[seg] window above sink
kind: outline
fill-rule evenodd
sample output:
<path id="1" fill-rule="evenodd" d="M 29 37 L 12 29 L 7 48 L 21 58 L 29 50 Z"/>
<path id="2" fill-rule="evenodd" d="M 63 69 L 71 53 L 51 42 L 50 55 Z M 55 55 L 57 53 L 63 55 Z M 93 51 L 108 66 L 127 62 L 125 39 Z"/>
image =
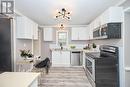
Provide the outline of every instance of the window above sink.
<path id="1" fill-rule="evenodd" d="M 56 36 L 56 41 L 57 45 L 63 44 L 61 45 L 65 46 L 68 45 L 68 31 L 66 30 L 58 30 Z"/>

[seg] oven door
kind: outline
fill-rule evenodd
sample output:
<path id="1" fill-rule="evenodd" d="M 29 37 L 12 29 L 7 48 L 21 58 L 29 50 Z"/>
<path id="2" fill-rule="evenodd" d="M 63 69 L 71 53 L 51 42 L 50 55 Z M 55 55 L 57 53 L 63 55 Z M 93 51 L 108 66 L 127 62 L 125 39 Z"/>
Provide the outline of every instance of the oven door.
<path id="1" fill-rule="evenodd" d="M 86 69 L 87 69 L 89 74 L 94 81 L 95 81 L 95 60 L 91 58 L 88 56 L 86 56 Z"/>

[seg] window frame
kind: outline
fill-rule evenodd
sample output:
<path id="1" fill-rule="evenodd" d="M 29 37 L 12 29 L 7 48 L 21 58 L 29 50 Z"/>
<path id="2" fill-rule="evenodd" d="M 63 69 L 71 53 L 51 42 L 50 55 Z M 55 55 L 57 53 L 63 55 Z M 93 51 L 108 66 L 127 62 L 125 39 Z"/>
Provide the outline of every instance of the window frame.
<path id="1" fill-rule="evenodd" d="M 56 33 L 56 43 L 59 47 L 59 42 L 58 44 L 59 40 L 59 33 L 61 32 L 62 33 L 66 33 L 66 44 L 62 46 L 67 46 L 68 44 L 68 30 L 57 30 Z"/>

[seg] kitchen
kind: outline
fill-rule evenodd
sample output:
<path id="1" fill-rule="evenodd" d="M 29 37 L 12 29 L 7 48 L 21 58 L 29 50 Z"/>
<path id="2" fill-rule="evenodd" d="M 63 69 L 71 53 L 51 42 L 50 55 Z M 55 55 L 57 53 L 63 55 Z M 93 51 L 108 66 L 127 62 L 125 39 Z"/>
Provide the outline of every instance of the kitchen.
<path id="1" fill-rule="evenodd" d="M 61 75 L 63 79 L 65 72 L 69 72 L 71 76 L 75 75 L 79 75 L 70 70 L 80 71 L 80 70 L 84 72 L 81 72 L 87 75 L 83 76 L 88 80 L 87 83 L 91 84 L 92 87 L 129 87 L 129 70 L 130 72 L 129 65 L 129 38 L 128 40 L 129 34 L 129 19 L 130 5 L 128 0 L 122 0 L 118 1 L 118 0 L 112 1 L 114 0 L 106 1 L 98 1 L 98 3 L 94 1 L 71 1 L 57 0 L 57 2 L 49 1 L 41 1 L 37 2 L 37 1 L 31 2 L 33 1 L 15 0 L 15 16 L 11 19 L 13 26 L 11 26 L 12 30 L 11 32 L 12 36 L 11 38 L 7 38 L 12 41 L 10 46 L 12 50 L 10 51 L 13 59 L 8 61 L 13 61 L 11 66 L 9 69 L 4 71 L 27 72 L 31 72 L 34 68 L 34 62 L 29 61 L 41 61 L 48 57 L 51 63 L 50 71 L 48 76 L 53 74 L 60 75 L 53 72 L 61 73 L 64 75 Z M 58 80 L 59 85 L 54 83 L 53 86 L 61 86 L 59 87 L 65 86 L 70 87 L 71 82 L 66 84 L 66 80 L 62 82 L 63 81 Z M 27 51 L 29 55 L 33 55 L 31 58 L 22 56 L 20 54 Z M 53 81 L 51 80 L 47 80 L 46 75 L 41 79 L 45 79 L 45 83 L 39 84 L 42 85 L 47 86 L 47 81 Z M 43 6 L 38 6 L 39 2 L 43 3 L 47 3 Z M 43 9 L 47 6 L 48 3 L 51 7 L 47 9 Z M 91 4 L 92 5 L 97 5 L 100 7 L 95 8 L 96 6 L 92 8 Z M 82 87 L 80 81 L 77 86 Z M 62 19 L 62 11 L 65 18 Z M 1 46 L 5 47 L 2 42 Z M 70 7 L 72 3 L 76 3 Z M 76 8 L 74 5 L 80 6 Z M 87 15 L 87 12 L 92 13 Z M 2 69 L 5 69 L 5 66 L 3 66 Z M 39 10 L 42 8 L 44 11 Z M 26 4 L 30 2 L 30 5 Z M 39 14 L 33 14 L 35 13 L 41 13 Z M 105 57 L 111 57 L 108 59 Z M 104 73 L 99 70 L 101 69 Z M 4 25 L 1 23 L 2 27 Z M 84 86 L 86 87 L 86 83 Z M 85 81 L 82 82 L 85 83 Z"/>

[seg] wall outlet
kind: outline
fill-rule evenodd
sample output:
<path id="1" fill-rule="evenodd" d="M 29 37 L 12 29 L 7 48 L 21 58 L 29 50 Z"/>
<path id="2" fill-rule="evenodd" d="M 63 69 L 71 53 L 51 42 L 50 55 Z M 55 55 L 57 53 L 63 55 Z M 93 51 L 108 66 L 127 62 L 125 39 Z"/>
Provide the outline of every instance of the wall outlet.
<path id="1" fill-rule="evenodd" d="M 23 46 L 26 47 L 26 43 L 24 43 Z"/>

